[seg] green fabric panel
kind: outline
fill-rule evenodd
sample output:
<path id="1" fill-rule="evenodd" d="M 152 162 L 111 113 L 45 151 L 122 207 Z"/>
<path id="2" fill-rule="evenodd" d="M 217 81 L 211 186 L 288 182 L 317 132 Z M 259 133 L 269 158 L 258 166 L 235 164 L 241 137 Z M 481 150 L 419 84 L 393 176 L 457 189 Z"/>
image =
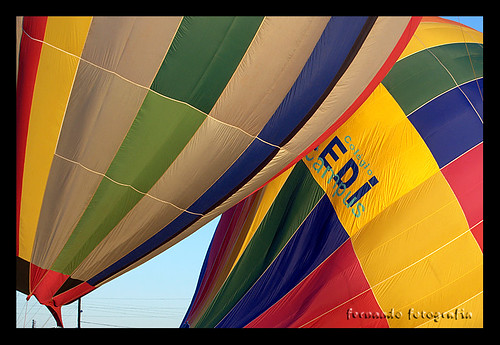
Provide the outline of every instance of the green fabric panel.
<path id="1" fill-rule="evenodd" d="M 468 43 L 467 47 L 474 67 L 474 72 L 464 43 L 453 43 L 426 49 L 398 61 L 389 72 L 382 82 L 404 111 L 408 115 L 434 97 L 456 86 L 450 75 L 436 59 L 437 57 L 450 73 L 459 85 L 483 75 L 482 46 L 478 44 Z"/>
<path id="2" fill-rule="evenodd" d="M 147 192 L 168 168 L 189 141 L 205 119 L 206 115 L 182 103 L 167 99 L 153 92 L 149 92 L 144 101 L 130 129 L 106 174 L 112 179 L 122 183 L 131 185 L 143 192 Z"/>
<path id="3" fill-rule="evenodd" d="M 70 274 L 140 200 L 144 195 L 127 186 L 130 185 L 143 193 L 147 192 L 163 174 L 194 134 L 206 117 L 204 114 L 184 104 L 167 99 L 153 92 L 149 92 L 121 146 L 106 173 L 109 178 L 119 183 L 113 182 L 107 178 L 103 178 L 96 192 L 65 246 L 52 266 L 52 270 L 66 274 Z"/>
<path id="4" fill-rule="evenodd" d="M 456 81 L 459 85 L 479 77 L 483 77 L 483 49 L 482 45 L 475 43 L 467 43 L 467 47 L 465 44 L 452 44 L 434 47 L 431 50 L 442 63 L 443 63 L 453 76 Z M 472 68 L 473 65 L 474 71 Z"/>
<path id="5" fill-rule="evenodd" d="M 143 196 L 130 188 L 116 184 L 105 178 L 103 178 L 97 190 L 88 206 L 64 247 L 51 268 L 54 271 L 70 275 L 73 271 L 122 218 Z"/>
<path id="6" fill-rule="evenodd" d="M 253 237 L 239 260 L 210 305 L 195 327 L 214 327 L 231 309 L 262 274 L 279 253 L 317 203 L 325 193 L 316 182 L 303 162 L 299 161 L 283 186 Z"/>
<path id="7" fill-rule="evenodd" d="M 174 38 L 170 48 L 152 84 L 151 89 L 169 97 L 186 102 L 208 114 L 233 74 L 263 20 L 263 17 L 185 17 L 182 21 Z"/>

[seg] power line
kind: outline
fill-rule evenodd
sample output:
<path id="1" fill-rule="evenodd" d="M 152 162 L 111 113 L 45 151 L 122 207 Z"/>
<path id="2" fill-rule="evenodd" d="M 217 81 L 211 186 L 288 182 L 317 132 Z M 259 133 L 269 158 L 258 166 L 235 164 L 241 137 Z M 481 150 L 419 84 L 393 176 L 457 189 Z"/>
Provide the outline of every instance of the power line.
<path id="1" fill-rule="evenodd" d="M 131 327 L 123 326 L 115 325 L 102 323 L 98 323 L 86 321 L 81 321 L 81 323 L 91 324 L 98 325 L 114 327 L 121 328 L 129 328 Z"/>

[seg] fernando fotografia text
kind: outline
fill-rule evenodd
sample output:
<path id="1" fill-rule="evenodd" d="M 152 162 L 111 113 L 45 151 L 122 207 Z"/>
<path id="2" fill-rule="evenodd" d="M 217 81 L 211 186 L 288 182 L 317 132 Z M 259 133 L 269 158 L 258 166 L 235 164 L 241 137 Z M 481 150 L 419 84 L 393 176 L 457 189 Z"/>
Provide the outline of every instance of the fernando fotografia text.
<path id="1" fill-rule="evenodd" d="M 442 319 L 453 320 L 459 320 L 472 319 L 472 312 L 467 312 L 462 308 L 456 308 L 453 310 L 443 312 L 435 311 L 426 311 L 422 310 L 418 311 L 410 307 L 406 313 L 399 311 L 395 312 L 394 308 L 387 312 L 355 311 L 351 308 L 348 308 L 346 314 L 348 320 L 355 319 L 402 319 L 413 320 L 420 319 L 433 320 L 437 322 Z"/>

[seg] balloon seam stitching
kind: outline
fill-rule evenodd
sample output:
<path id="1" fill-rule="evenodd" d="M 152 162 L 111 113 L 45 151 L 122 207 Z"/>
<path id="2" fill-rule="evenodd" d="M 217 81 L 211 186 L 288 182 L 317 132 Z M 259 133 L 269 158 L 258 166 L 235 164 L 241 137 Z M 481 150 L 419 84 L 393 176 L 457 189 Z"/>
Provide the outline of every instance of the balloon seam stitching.
<path id="1" fill-rule="evenodd" d="M 459 85 L 451 73 L 446 67 L 432 51 L 428 48 L 426 46 L 420 39 L 416 34 L 415 37 L 425 48 L 438 62 L 447 72 L 450 76 L 455 84 L 461 92 L 465 97 L 482 123 L 483 123 L 483 121 L 478 113 L 476 109 L 468 97 L 460 87 Z"/>
<path id="2" fill-rule="evenodd" d="M 425 50 L 448 45 L 455 44 L 464 43 L 468 43 L 466 42 L 462 42 L 448 41 L 450 42 L 445 42 L 436 44 L 434 45 L 430 45 L 427 47 L 424 46 L 424 48 L 420 50 L 413 52 L 397 60 L 397 62 L 401 61 L 416 54 L 420 53 Z M 476 42 L 472 41 L 467 42 L 470 44 L 475 44 L 479 46 L 484 49 L 483 44 L 483 43 Z"/>
<path id="3" fill-rule="evenodd" d="M 484 140 L 480 140 L 482 141 L 473 146 L 455 158 L 439 169 L 442 170 L 452 163 L 460 158 L 466 154 L 471 151 L 475 148 L 482 144 Z"/>
<path id="4" fill-rule="evenodd" d="M 467 44 L 464 31 L 462 26 L 460 26 L 460 29 L 467 52 L 468 57 L 469 59 L 470 65 L 472 69 L 474 76 L 476 77 L 475 69 L 474 68 L 469 50 Z M 483 100 L 483 96 L 479 85 L 476 79 L 476 84 L 478 88 L 479 93 L 481 98 L 481 100 Z M 460 23 L 460 17 L 458 17 L 459 21 Z"/>
<path id="5" fill-rule="evenodd" d="M 170 202 L 163 200 L 152 195 L 146 192 L 142 192 L 131 185 L 122 183 L 114 180 L 105 174 L 102 173 L 89 168 L 78 162 L 65 157 L 57 153 L 53 154 L 62 159 L 79 166 L 90 172 L 106 178 L 110 181 L 116 184 L 124 187 L 128 187 L 138 193 L 151 198 L 155 200 L 172 206 L 182 211 L 195 215 L 201 216 L 202 214 L 190 211 L 182 208 Z"/>
<path id="6" fill-rule="evenodd" d="M 122 79 L 123 80 L 143 89 L 147 90 L 156 94 L 159 96 L 172 101 L 183 104 L 217 121 L 222 124 L 236 129 L 247 135 L 252 138 L 260 140 L 264 143 L 277 148 L 281 148 L 282 147 L 273 144 L 262 139 L 256 135 L 255 136 L 247 132 L 241 128 L 225 122 L 212 116 L 190 104 L 184 101 L 169 97 L 158 92 L 144 85 L 139 84 L 133 81 L 126 78 L 114 71 L 105 68 L 83 58 L 65 50 L 46 42 L 42 40 L 37 39 L 31 36 L 23 30 L 23 31 L 29 38 L 33 40 L 49 46 L 60 51 L 76 58 L 95 67 L 104 71 L 112 74 Z"/>
<path id="7" fill-rule="evenodd" d="M 453 90 L 471 82 L 476 81 L 476 83 L 479 79 L 483 79 L 482 75 L 481 77 L 477 77 L 477 78 L 465 81 L 459 85 L 457 85 L 451 88 L 446 90 L 439 94 L 426 101 L 426 102 L 419 106 L 408 114 L 408 115 L 405 116 L 408 117 L 412 115 L 417 111 L 426 105 L 430 103 L 439 97 Z"/>
<path id="8" fill-rule="evenodd" d="M 483 293 L 484 290 L 482 290 L 473 296 L 462 302 L 456 306 L 444 312 L 443 314 L 452 311 L 461 305 L 462 305 L 467 302 L 478 296 Z M 415 328 L 419 328 L 423 326 L 433 320 L 431 319 L 419 325 L 415 326 Z"/>
<path id="9" fill-rule="evenodd" d="M 374 285 L 356 295 L 342 303 L 314 318 L 297 327 L 301 328 L 323 316 L 340 307 L 350 301 L 365 293 L 371 289 L 373 292 L 373 288 L 381 284 L 387 280 L 397 275 L 437 252 L 450 244 L 470 231 L 468 228 L 466 231 L 451 240 L 418 260 L 403 268 L 399 271 L 386 278 Z"/>

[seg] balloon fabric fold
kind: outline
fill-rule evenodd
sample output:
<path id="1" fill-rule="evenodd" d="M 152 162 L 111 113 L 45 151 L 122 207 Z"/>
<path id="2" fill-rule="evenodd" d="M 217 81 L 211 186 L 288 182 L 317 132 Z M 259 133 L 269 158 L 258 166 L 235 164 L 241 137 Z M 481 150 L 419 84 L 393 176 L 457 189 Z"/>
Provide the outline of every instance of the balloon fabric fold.
<path id="1" fill-rule="evenodd" d="M 61 327 L 61 308 L 158 255 L 222 214 L 182 327 L 399 327 L 456 325 L 442 313 L 461 309 L 468 327 L 482 324 L 482 33 L 440 18 L 402 17 L 223 17 L 26 17 L 17 19 L 16 112 L 16 289 L 46 305 Z M 409 320 L 361 319 L 356 311 L 391 312 L 414 308 Z M 442 315 L 439 323 L 412 317 L 426 308 Z"/>
<path id="2" fill-rule="evenodd" d="M 483 327 L 483 47 L 482 34 L 461 24 L 435 17 L 424 17 L 397 61 L 359 108 L 332 132 L 322 136 L 305 156 L 263 187 L 223 213 L 206 256 L 195 293 L 181 327 L 246 327 L 250 328 L 367 327 Z"/>

